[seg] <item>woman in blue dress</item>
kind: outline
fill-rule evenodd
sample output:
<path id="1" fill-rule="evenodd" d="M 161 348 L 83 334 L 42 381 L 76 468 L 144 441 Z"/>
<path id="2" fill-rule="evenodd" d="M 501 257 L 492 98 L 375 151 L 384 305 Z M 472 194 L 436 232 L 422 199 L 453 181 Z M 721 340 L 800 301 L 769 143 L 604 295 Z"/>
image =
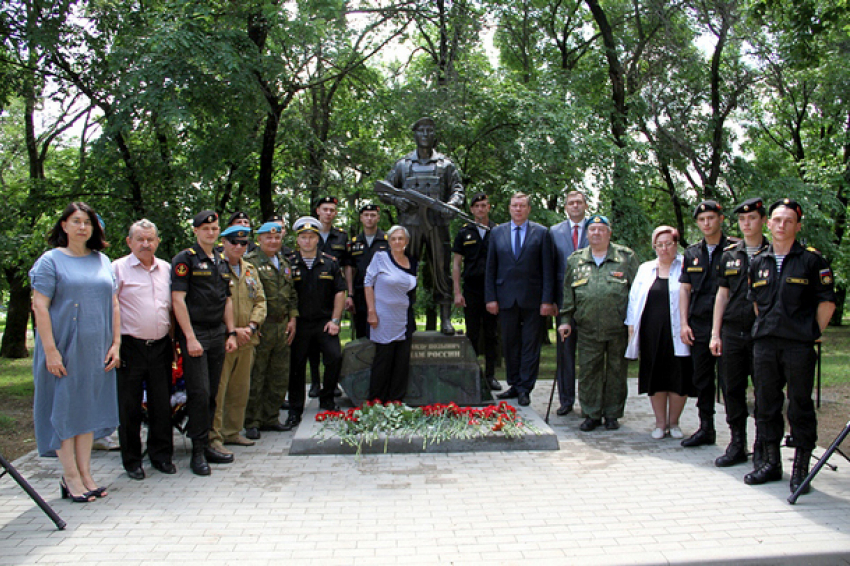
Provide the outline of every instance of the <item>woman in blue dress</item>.
<path id="1" fill-rule="evenodd" d="M 75 202 L 68 205 L 48 237 L 48 242 L 53 248 L 38 259 L 29 273 L 32 288 L 36 330 L 33 369 L 35 389 L 34 404 L 34 424 L 39 454 L 43 456 L 57 455 L 64 471 L 60 485 L 62 497 L 77 502 L 88 502 L 107 495 L 106 488 L 99 487 L 91 475 L 91 451 L 93 439 L 108 435 L 118 425 L 115 368 L 119 364 L 120 326 L 115 282 L 109 259 L 99 251 L 107 246 L 94 211 L 85 203 Z"/>
<path id="2" fill-rule="evenodd" d="M 415 327 L 413 304 L 415 297 L 417 264 L 407 256 L 405 251 L 410 240 L 409 232 L 403 226 L 393 226 L 387 233 L 390 250 L 377 252 L 370 263 L 364 279 L 364 292 L 368 309 L 367 320 L 371 327 L 370 338 L 375 344 L 375 354 L 371 370 L 369 400 L 379 399 L 383 402 L 401 401 L 407 389 L 412 337 Z"/>

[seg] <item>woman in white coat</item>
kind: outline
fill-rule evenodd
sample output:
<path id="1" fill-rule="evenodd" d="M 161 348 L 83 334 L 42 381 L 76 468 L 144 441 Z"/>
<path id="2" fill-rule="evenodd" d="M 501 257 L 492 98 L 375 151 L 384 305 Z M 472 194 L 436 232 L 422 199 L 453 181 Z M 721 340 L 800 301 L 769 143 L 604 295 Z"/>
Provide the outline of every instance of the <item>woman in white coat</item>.
<path id="1" fill-rule="evenodd" d="M 657 258 L 641 264 L 630 292 L 628 309 L 625 323 L 629 331 L 629 342 L 625 356 L 631 359 L 640 358 L 639 375 L 639 393 L 649 394 L 656 422 L 652 437 L 660 440 L 668 435 L 679 440 L 684 436 L 679 426 L 679 418 L 685 406 L 688 395 L 693 395 L 692 366 L 689 349 L 680 339 L 679 279 L 682 269 L 683 256 L 677 253 L 679 234 L 675 228 L 668 226 L 660 226 L 653 231 L 652 242 Z"/>

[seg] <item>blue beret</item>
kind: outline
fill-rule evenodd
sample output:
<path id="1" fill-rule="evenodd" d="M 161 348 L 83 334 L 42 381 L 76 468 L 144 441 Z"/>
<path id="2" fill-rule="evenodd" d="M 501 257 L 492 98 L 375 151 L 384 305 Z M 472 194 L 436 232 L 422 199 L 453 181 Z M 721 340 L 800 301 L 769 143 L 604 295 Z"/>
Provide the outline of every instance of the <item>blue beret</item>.
<path id="1" fill-rule="evenodd" d="M 248 236 L 252 229 L 242 226 L 232 226 L 229 227 L 221 233 L 221 237 L 238 237 L 243 238 Z"/>
<path id="2" fill-rule="evenodd" d="M 258 235 L 268 233 L 276 234 L 282 232 L 282 227 L 278 223 L 274 222 L 266 222 L 257 230 L 256 234 Z"/>

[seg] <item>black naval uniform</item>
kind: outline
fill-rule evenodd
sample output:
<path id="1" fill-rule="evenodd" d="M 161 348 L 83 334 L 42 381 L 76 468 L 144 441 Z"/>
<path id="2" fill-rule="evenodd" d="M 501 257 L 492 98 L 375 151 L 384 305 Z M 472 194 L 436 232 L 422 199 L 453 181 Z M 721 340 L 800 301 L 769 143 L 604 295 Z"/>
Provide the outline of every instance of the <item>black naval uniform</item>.
<path id="1" fill-rule="evenodd" d="M 364 280 L 367 269 L 375 253 L 382 250 L 389 251 L 389 245 L 386 234 L 378 228 L 370 245 L 363 232 L 348 241 L 348 248 L 342 264 L 353 268 L 353 299 L 355 311 L 353 317 L 354 328 L 356 338 L 370 338 L 370 327 L 367 321 L 368 313 L 364 289 Z"/>
<path id="2" fill-rule="evenodd" d="M 320 232 L 317 248 L 317 256 L 321 256 L 323 253 L 331 256 L 341 263 L 346 253 L 348 241 L 348 236 L 346 232 L 341 229 L 332 226 L 325 240 Z M 310 354 L 309 360 L 311 372 L 311 396 L 315 396 L 314 391 L 318 391 L 321 377 L 320 370 L 320 361 L 319 350 L 315 349 Z"/>
<path id="3" fill-rule="evenodd" d="M 307 361 L 312 352 L 321 353 L 325 368 L 323 386 L 319 394 L 320 404 L 332 405 L 337 385 L 342 359 L 339 336 L 332 336 L 323 330 L 325 326 L 332 318 L 336 293 L 347 291 L 338 261 L 329 255 L 318 254 L 311 269 L 308 269 L 300 253 L 296 252 L 293 257 L 292 268 L 292 278 L 298 297 L 298 310 L 297 329 L 291 350 L 292 361 L 289 392 L 290 408 L 290 417 L 302 415 L 305 402 L 305 378 Z"/>
<path id="4" fill-rule="evenodd" d="M 218 388 L 225 356 L 226 327 L 223 321 L 226 301 L 230 294 L 229 282 L 219 271 L 216 254 L 209 258 L 198 243 L 178 254 L 172 259 L 171 290 L 186 292 L 185 301 L 194 333 L 205 352 L 199 357 L 189 356 L 185 337 L 177 324 L 180 348 L 183 355 L 183 373 L 186 385 L 188 422 L 186 429 L 187 436 L 192 440 L 207 441 L 215 411 Z"/>
<path id="5" fill-rule="evenodd" d="M 463 256 L 463 294 L 466 304 L 464 311 L 466 326 L 466 332 L 478 357 L 480 353 L 480 338 L 482 330 L 484 335 L 485 375 L 489 383 L 494 378 L 497 355 L 497 332 L 498 316 L 487 313 L 484 293 L 486 268 L 490 231 L 485 231 L 482 238 L 478 227 L 472 223 L 466 223 L 458 233 L 453 243 L 452 252 Z M 496 223 L 489 221 L 489 227 L 494 227 Z"/>
<path id="6" fill-rule="evenodd" d="M 685 252 L 680 283 L 691 284 L 691 290 L 688 315 L 688 323 L 694 333 L 694 340 L 690 350 L 694 366 L 693 381 L 698 394 L 697 405 L 702 429 L 713 432 L 714 428 L 716 385 L 716 370 L 717 360 L 712 354 L 709 347 L 711 334 L 713 311 L 723 250 L 731 243 L 724 234 L 710 257 L 708 247 L 704 239 L 688 248 Z"/>
<path id="7" fill-rule="evenodd" d="M 791 433 L 788 445 L 810 451 L 816 446 L 817 434 L 816 414 L 812 398 L 816 360 L 815 341 L 822 335 L 816 318 L 819 303 L 835 301 L 832 272 L 823 257 L 812 248 L 804 249 L 796 240 L 783 262 L 781 272 L 777 273 L 776 258 L 772 244 L 754 257 L 749 266 L 750 289 L 749 299 L 755 302 L 758 312 L 753 329 L 754 347 L 754 378 L 758 411 L 757 418 L 758 434 L 766 445 L 779 445 L 784 432 L 783 409 L 783 387 L 787 384 L 788 408 L 787 412 Z"/>
<path id="8" fill-rule="evenodd" d="M 717 286 L 729 289 L 729 298 L 723 315 L 721 331 L 722 355 L 720 361 L 721 384 L 724 388 L 727 424 L 734 429 L 745 429 L 748 412 L 746 394 L 748 378 L 752 374 L 753 354 L 752 327 L 756 317 L 752 302 L 748 297 L 748 277 L 749 259 L 744 240 L 727 247 L 723 252 Z M 763 237 L 758 251 L 765 249 L 769 243 Z"/>

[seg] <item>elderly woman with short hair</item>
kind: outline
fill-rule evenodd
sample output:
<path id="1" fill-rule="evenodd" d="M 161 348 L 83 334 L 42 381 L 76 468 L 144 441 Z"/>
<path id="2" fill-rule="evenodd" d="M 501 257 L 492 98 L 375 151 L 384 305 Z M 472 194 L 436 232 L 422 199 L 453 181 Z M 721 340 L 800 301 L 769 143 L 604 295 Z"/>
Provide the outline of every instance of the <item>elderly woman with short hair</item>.
<path id="1" fill-rule="evenodd" d="M 658 259 L 645 262 L 640 266 L 630 292 L 628 309 L 625 323 L 629 330 L 629 342 L 625 356 L 631 359 L 640 358 L 638 385 L 639 393 L 649 393 L 656 423 L 651 437 L 658 440 L 668 436 L 678 439 L 684 437 L 679 425 L 679 419 L 687 400 L 687 396 L 693 394 L 692 367 L 689 348 L 680 339 L 679 296 L 679 278 L 682 268 L 683 256 L 677 253 L 679 234 L 675 228 L 668 226 L 660 226 L 652 232 L 652 245 Z"/>
<path id="2" fill-rule="evenodd" d="M 406 228 L 396 225 L 387 232 L 390 250 L 376 253 L 367 270 L 364 281 L 364 289 L 368 312 L 367 321 L 372 328 L 370 338 L 375 344 L 376 349 L 371 372 L 369 392 L 369 400 L 379 399 L 383 402 L 402 401 L 407 388 L 412 336 L 415 329 L 414 310 L 417 264 L 405 252 L 411 238 Z"/>

